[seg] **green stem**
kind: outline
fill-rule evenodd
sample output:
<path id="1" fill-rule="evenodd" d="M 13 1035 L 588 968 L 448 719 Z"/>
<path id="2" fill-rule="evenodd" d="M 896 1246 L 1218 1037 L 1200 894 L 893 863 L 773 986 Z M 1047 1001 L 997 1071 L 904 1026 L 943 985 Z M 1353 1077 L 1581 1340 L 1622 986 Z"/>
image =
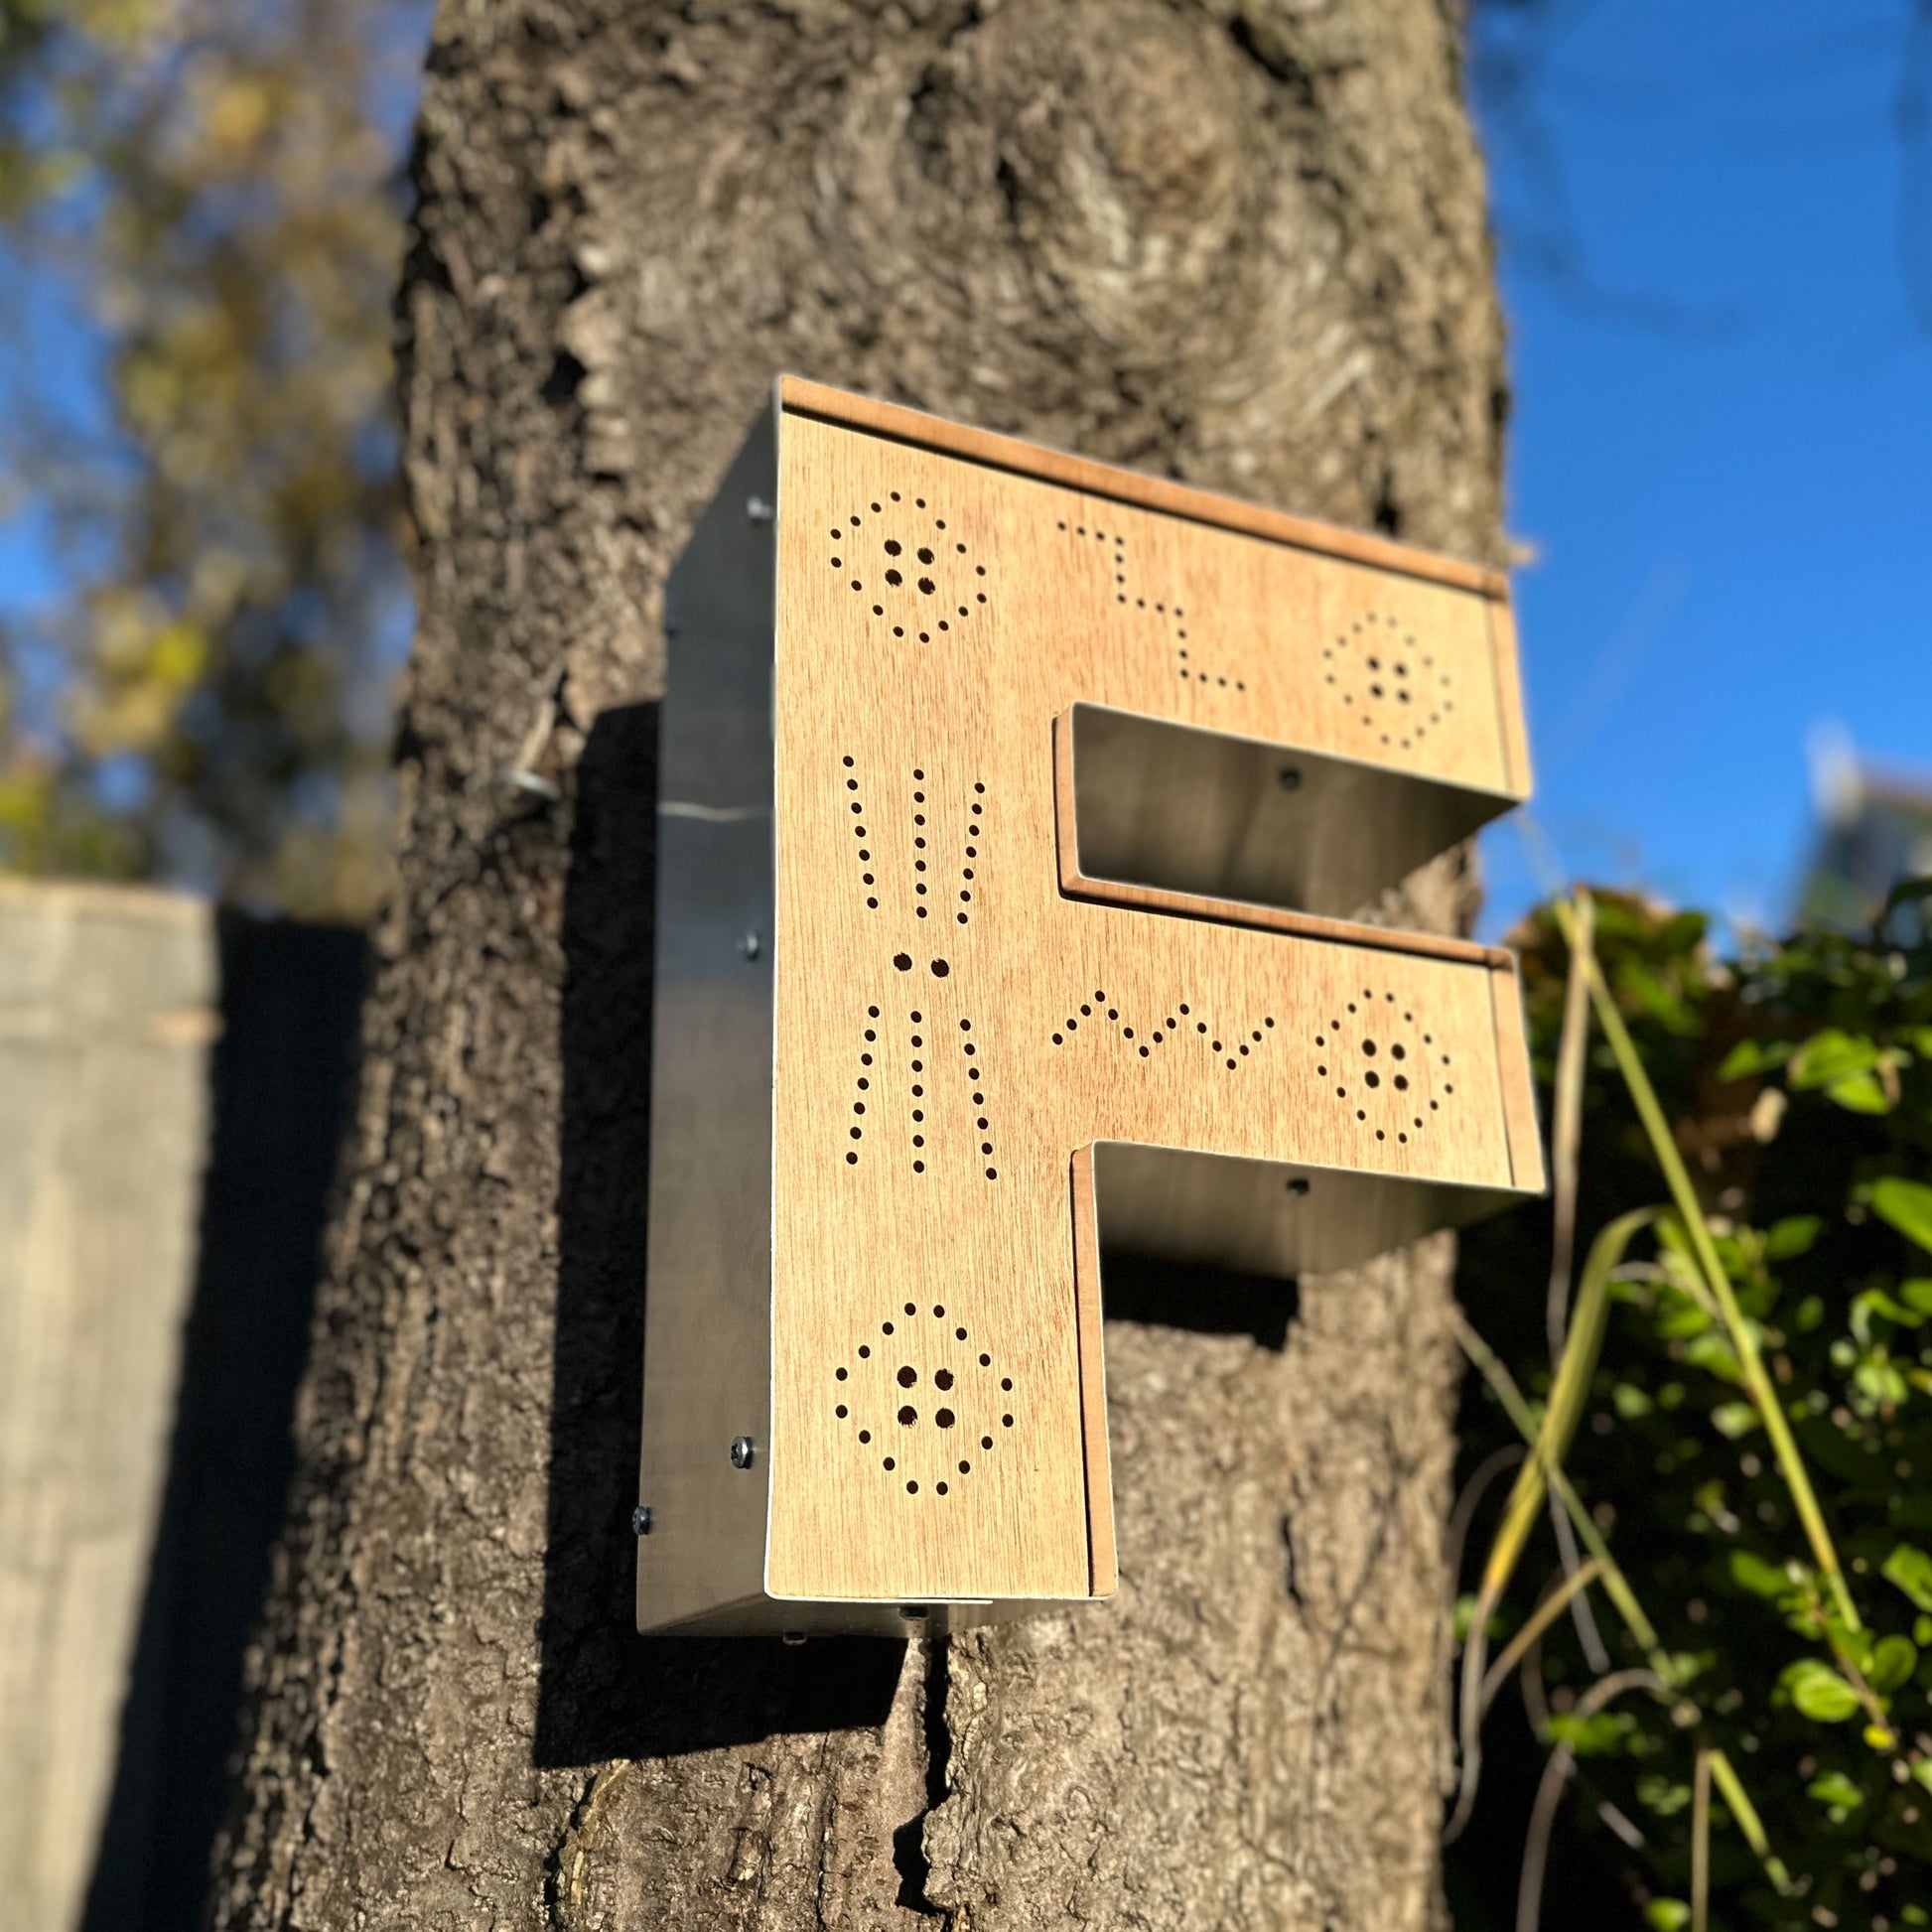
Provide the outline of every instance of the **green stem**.
<path id="1" fill-rule="evenodd" d="M 1743 1380 L 1763 1419 L 1778 1464 L 1821 1572 L 1825 1575 L 1841 1619 L 1852 1632 L 1863 1628 L 1845 1580 L 1840 1560 L 1787 1417 L 1764 1364 L 1755 1333 L 1738 1303 L 1656 1094 L 1596 961 L 1588 962 L 1592 1001 L 1604 1032 L 1738 1356 Z M 1575 939 L 1574 908 L 1559 899 L 1554 909 L 1567 941 Z"/>
<path id="2" fill-rule="evenodd" d="M 1792 1888 L 1789 1874 L 1781 1860 L 1774 1856 L 1760 1817 L 1745 1791 L 1725 1753 L 1721 1749 L 1712 1748 L 1710 1755 L 1711 1772 L 1732 1817 L 1779 1893 L 1787 1896 Z"/>
<path id="3" fill-rule="evenodd" d="M 1546 1461 L 1547 1478 L 1562 1501 L 1587 1551 L 1601 1567 L 1601 1584 L 1633 1637 L 1645 1651 L 1652 1668 L 1667 1681 L 1673 1673 L 1654 1626 L 1649 1621 L 1596 1525 L 1582 1504 L 1561 1465 L 1549 1466 Z M 1538 1422 L 1504 1365 L 1458 1311 L 1451 1314 L 1452 1326 L 1465 1353 L 1497 1395 L 1509 1416 L 1536 1454 L 1542 1454 Z"/>
<path id="4" fill-rule="evenodd" d="M 1593 1557 L 1581 1565 L 1550 1592 L 1489 1668 L 1482 1683 L 1481 1706 L 1485 1714 L 1510 1673 L 1549 1626 L 1556 1621 L 1574 1598 L 1602 1575 L 1600 1562 Z"/>

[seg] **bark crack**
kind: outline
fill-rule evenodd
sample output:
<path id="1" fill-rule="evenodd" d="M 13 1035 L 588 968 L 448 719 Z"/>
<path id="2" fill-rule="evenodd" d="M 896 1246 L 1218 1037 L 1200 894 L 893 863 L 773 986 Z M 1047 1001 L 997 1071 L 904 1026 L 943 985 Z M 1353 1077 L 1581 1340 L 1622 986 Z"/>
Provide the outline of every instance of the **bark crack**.
<path id="1" fill-rule="evenodd" d="M 618 1760 L 600 1769 L 590 1780 L 551 1859 L 547 1900 L 549 1922 L 561 1932 L 588 1932 L 589 1920 L 585 1912 L 588 1890 L 588 1862 L 600 1844 L 609 1808 L 630 1775 L 633 1765 L 627 1760 Z"/>
<path id="2" fill-rule="evenodd" d="M 926 1823 L 948 1797 L 951 1742 L 945 1708 L 950 1678 L 950 1638 L 937 1636 L 923 1640 L 923 1671 L 920 1698 L 921 1734 L 924 1762 L 924 1806 L 911 1818 L 897 1827 L 893 1836 L 894 1863 L 900 1880 L 896 1904 L 920 1916 L 950 1923 L 952 1914 L 927 1896 L 932 1865 L 923 1842 Z"/>

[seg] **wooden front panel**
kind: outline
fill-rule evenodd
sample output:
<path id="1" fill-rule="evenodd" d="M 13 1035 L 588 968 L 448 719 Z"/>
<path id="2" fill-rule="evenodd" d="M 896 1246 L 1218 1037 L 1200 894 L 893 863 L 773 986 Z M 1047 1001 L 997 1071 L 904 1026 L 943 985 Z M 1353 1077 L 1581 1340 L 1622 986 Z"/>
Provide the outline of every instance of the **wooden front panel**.
<path id="1" fill-rule="evenodd" d="M 771 1509 L 766 1586 L 776 1595 L 887 1597 L 1085 1595 L 1098 1562 L 1090 1546 L 1069 1162 L 1094 1140 L 1124 1140 L 1503 1187 L 1513 1178 L 1488 956 L 1478 949 L 1302 937 L 1062 896 L 1055 829 L 1053 719 L 1078 698 L 1365 757 L 1500 789 L 1505 757 L 1483 596 L 1078 494 L 1059 485 L 787 413 L 781 426 L 776 732 L 777 943 Z"/>

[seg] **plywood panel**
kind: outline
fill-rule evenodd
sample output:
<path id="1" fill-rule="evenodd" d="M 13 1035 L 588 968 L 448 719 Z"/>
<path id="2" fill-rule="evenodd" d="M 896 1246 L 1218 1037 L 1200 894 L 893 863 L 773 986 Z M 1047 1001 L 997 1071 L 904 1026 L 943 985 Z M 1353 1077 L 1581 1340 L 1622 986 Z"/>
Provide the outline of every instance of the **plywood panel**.
<path id="1" fill-rule="evenodd" d="M 1268 542 L 788 413 L 780 445 L 776 736 L 777 948 L 774 1093 L 772 1495 L 765 1584 L 781 1597 L 1081 1596 L 1092 1587 L 1082 1344 L 1068 1202 L 1069 1159 L 1103 1138 L 1506 1187 L 1513 1173 L 1488 956 L 1478 949 L 1276 931 L 1173 914 L 1203 909 L 1154 895 L 1142 905 L 1086 902 L 1061 893 L 1052 722 L 1076 698 L 1407 765 L 1447 779 L 1499 788 L 1507 763 L 1483 595 Z"/>
<path id="2" fill-rule="evenodd" d="M 866 432 L 876 437 L 963 458 L 984 467 L 1036 478 L 1109 502 L 1129 503 L 1466 590 L 1491 598 L 1507 598 L 1507 580 L 1501 573 L 1374 535 L 1204 491 L 1169 479 L 1148 476 L 872 398 L 841 391 L 797 377 L 783 377 L 779 384 L 780 405 L 788 412 Z"/>

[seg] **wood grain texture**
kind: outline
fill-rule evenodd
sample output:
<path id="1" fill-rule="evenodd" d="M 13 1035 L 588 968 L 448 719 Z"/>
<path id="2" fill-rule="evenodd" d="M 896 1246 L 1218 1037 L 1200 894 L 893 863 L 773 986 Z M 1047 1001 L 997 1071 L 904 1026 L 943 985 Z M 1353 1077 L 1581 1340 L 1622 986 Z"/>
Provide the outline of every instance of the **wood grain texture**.
<path id="1" fill-rule="evenodd" d="M 872 434 L 1060 485 L 1100 503 L 1137 506 L 1496 599 L 1508 599 L 1508 581 L 1505 574 L 1355 530 L 1201 489 L 918 411 L 878 398 L 862 396 L 799 376 L 784 376 L 777 385 L 780 405 L 788 411 Z"/>
<path id="2" fill-rule="evenodd" d="M 1513 961 L 1493 971 L 1490 982 L 1494 1011 L 1499 1079 L 1504 1098 L 1505 1122 L 1513 1183 L 1519 1189 L 1541 1192 L 1548 1182 L 1520 976 Z"/>
<path id="3" fill-rule="evenodd" d="M 296 1432 L 301 1465 L 251 1677 L 234 1823 L 219 1854 L 216 1924 L 291 1932 L 501 1926 L 795 1932 L 1110 1926 L 1420 1932 L 1435 1919 L 1444 1705 L 1439 1663 L 1456 1350 L 1447 1327 L 1452 1243 L 1441 1240 L 1212 1326 L 1157 1294 L 1106 1321 L 1110 1446 L 1124 1566 L 1115 1601 L 938 1647 L 651 1643 L 631 1635 L 639 1280 L 643 1278 L 654 734 L 663 579 L 778 370 L 808 369 L 944 414 L 1497 566 L 1505 389 L 1479 160 L 1463 109 L 1456 12 L 1435 0 L 1029 0 L 1027 5 L 445 0 L 430 48 L 398 324 L 419 626 L 400 703 L 398 893 L 377 933 L 361 1095 Z M 1377 911 L 1395 924 L 1463 930 L 1473 907 L 1467 862 L 1449 860 Z M 553 811 L 497 782 L 549 719 L 535 764 L 564 794 Z"/>
<path id="4" fill-rule="evenodd" d="M 961 737 L 978 730 L 977 706 L 1012 696 L 979 667 L 1016 636 L 1039 661 L 1039 677 L 1065 696 L 1488 790 L 1509 792 L 1508 720 L 1521 713 L 1513 663 L 1506 678 L 1495 660 L 1490 598 L 1381 568 L 1119 503 L 1051 483 L 856 432 L 787 410 L 780 415 L 780 576 L 786 602 L 809 598 L 814 633 L 861 641 L 883 689 L 946 665 Z"/>
<path id="5" fill-rule="evenodd" d="M 1115 506 L 1090 529 L 1091 497 L 788 411 L 779 418 L 775 705 L 777 939 L 773 1174 L 773 1398 L 767 1588 L 778 1597 L 1055 1597 L 1087 1594 L 1090 1549 L 1075 1287 L 1064 1175 L 1076 1150 L 1106 1140 L 1504 1187 L 1512 1170 L 1486 948 L 1264 915 L 1163 892 L 1108 904 L 1062 893 L 1065 818 L 1053 724 L 1079 698 L 1184 719 L 1231 703 L 1247 730 L 1328 747 L 1353 737 L 1314 640 L 1399 608 L 1415 670 L 1454 678 L 1466 709 L 1422 745 L 1377 746 L 1374 756 L 1493 785 L 1502 757 L 1479 599 Z M 1173 618 L 1204 651 L 1249 638 L 1243 690 L 1208 690 L 1173 659 Z M 1130 588 L 1178 585 L 1187 603 L 1170 615 Z M 1281 621 L 1298 608 L 1319 614 L 1305 631 Z"/>
<path id="6" fill-rule="evenodd" d="M 1500 709 L 1504 728 L 1504 748 L 1509 789 L 1520 799 L 1527 799 L 1533 790 L 1533 768 L 1523 703 L 1517 634 L 1513 609 L 1505 599 L 1491 602 L 1487 615 Z"/>

